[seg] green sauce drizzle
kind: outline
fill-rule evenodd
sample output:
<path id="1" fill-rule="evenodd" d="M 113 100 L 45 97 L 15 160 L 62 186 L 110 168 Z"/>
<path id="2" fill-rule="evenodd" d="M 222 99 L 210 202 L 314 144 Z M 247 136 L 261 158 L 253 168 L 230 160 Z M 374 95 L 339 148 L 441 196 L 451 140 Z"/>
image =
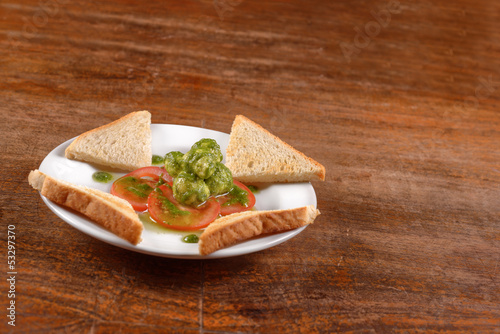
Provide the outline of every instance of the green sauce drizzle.
<path id="1" fill-rule="evenodd" d="M 97 171 L 92 174 L 92 177 L 94 181 L 103 183 L 107 183 L 113 179 L 113 175 L 107 172 Z"/>
<path id="2" fill-rule="evenodd" d="M 175 217 L 180 215 L 183 216 L 188 215 L 191 213 L 189 211 L 181 210 L 166 197 L 164 196 L 163 195 L 160 189 L 156 188 L 156 190 L 158 193 L 158 198 L 161 202 L 163 209 L 170 212 L 171 215 Z"/>
<path id="3" fill-rule="evenodd" d="M 195 234 L 189 234 L 182 238 L 182 241 L 186 243 L 198 243 L 199 239 L 199 237 Z"/>
<path id="4" fill-rule="evenodd" d="M 148 197 L 149 194 L 142 191 L 137 188 L 144 188 L 142 187 L 137 187 L 139 186 L 133 187 L 131 186 L 126 188 L 125 189 L 133 193 L 137 196 L 141 198 L 145 198 Z M 148 187 L 150 188 L 149 185 Z"/>
<path id="5" fill-rule="evenodd" d="M 246 186 L 248 187 L 251 192 L 255 194 L 259 192 L 259 190 L 257 186 L 251 185 Z"/>
<path id="6" fill-rule="evenodd" d="M 158 187 L 165 184 L 168 188 L 172 189 L 172 187 L 165 181 L 164 181 L 163 177 L 163 173 L 161 173 L 158 182 L 156 183 L 156 187 Z"/>
<path id="7" fill-rule="evenodd" d="M 246 191 L 235 185 L 234 185 L 229 192 L 230 196 L 231 194 L 231 199 L 224 203 L 223 206 L 229 206 L 233 204 L 239 203 L 245 207 L 249 206 L 248 205 L 249 200 L 248 199 L 248 195 L 247 191 Z"/>
<path id="8" fill-rule="evenodd" d="M 162 156 L 157 155 L 153 155 L 152 158 L 152 164 L 155 165 L 160 165 L 164 163 L 164 157 Z"/>
<path id="9" fill-rule="evenodd" d="M 125 177 L 121 179 L 121 181 L 124 186 L 128 184 L 128 186 L 124 188 L 128 191 L 141 198 L 145 198 L 149 196 L 149 193 L 154 189 L 145 183 L 139 183 L 140 180 L 134 177 L 130 176 L 129 177 Z"/>

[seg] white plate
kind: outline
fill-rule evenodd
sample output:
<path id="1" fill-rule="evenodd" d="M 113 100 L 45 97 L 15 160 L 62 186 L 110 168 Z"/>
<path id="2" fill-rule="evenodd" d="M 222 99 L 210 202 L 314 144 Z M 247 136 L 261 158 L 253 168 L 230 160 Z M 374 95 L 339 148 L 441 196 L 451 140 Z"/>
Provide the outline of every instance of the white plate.
<path id="1" fill-rule="evenodd" d="M 207 256 L 201 256 L 198 251 L 198 244 L 191 244 L 182 242 L 181 238 L 189 233 L 156 228 L 152 225 L 146 224 L 142 235 L 143 241 L 135 246 L 120 238 L 97 225 L 83 216 L 56 204 L 42 196 L 43 200 L 50 209 L 63 220 L 75 228 L 88 235 L 105 242 L 126 249 L 142 253 L 164 257 L 194 259 L 232 257 L 255 252 L 275 246 L 293 237 L 303 231 L 305 227 L 285 232 L 252 239 L 228 248 L 217 251 Z M 229 139 L 229 134 L 206 129 L 179 125 L 152 124 L 152 153 L 162 156 L 171 151 L 187 152 L 193 143 L 203 138 L 214 138 L 221 147 L 222 152 L 226 151 Z M 65 148 L 74 140 L 74 138 L 60 145 L 47 155 L 41 164 L 39 170 L 55 178 L 109 192 L 112 182 L 105 184 L 93 181 L 92 174 L 99 169 L 91 164 L 70 160 L 64 157 Z M 274 184 L 261 187 L 256 196 L 256 210 L 285 209 L 317 204 L 315 192 L 310 183 L 294 183 L 290 184 Z M 115 179 L 123 174 L 115 173 Z"/>

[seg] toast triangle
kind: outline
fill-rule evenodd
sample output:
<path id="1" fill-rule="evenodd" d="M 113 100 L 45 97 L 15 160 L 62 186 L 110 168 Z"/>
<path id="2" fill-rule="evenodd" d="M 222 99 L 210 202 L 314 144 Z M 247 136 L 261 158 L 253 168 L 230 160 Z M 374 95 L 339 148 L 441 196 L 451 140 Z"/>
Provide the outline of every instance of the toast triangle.
<path id="1" fill-rule="evenodd" d="M 130 171 L 150 165 L 152 156 L 151 145 L 152 136 L 150 127 L 151 123 L 151 114 L 147 111 L 139 111 L 131 113 L 116 120 L 110 123 L 84 133 L 79 136 L 66 148 L 65 153 L 66 158 L 118 169 L 126 171 Z"/>
<path id="2" fill-rule="evenodd" d="M 237 115 L 232 125 L 229 142 L 226 152 L 226 165 L 231 171 L 234 178 L 242 182 L 305 182 L 323 180 L 325 179 L 325 170 L 324 166 L 295 149 L 275 136 L 258 124 L 241 115 Z"/>
<path id="3" fill-rule="evenodd" d="M 58 204 L 74 210 L 84 215 L 102 227 L 134 245 L 137 245 L 142 239 L 143 225 L 132 206 L 126 201 L 120 198 L 105 192 L 99 190 L 77 185 L 61 180 L 53 178 L 37 170 L 32 170 L 28 177 L 29 184 L 35 189 L 39 191 L 41 195 Z"/>
<path id="4" fill-rule="evenodd" d="M 208 226 L 203 232 L 200 237 L 199 244 L 199 251 L 201 255 L 208 255 L 220 249 L 228 247 L 257 236 L 272 233 L 282 232 L 294 229 L 311 224 L 320 213 L 313 205 L 296 208 L 280 210 L 247 211 L 231 214 L 217 219 Z"/>

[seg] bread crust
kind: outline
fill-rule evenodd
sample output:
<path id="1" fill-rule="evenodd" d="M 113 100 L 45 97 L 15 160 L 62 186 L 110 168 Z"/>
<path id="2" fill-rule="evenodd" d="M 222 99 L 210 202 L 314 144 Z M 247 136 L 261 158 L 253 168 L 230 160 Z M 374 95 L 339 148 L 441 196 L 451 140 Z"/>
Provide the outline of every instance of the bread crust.
<path id="1" fill-rule="evenodd" d="M 292 209 L 281 210 L 249 211 L 232 214 L 218 219 L 209 225 L 200 236 L 199 245 L 199 251 L 201 255 L 208 255 L 220 249 L 225 248 L 259 235 L 286 231 L 301 227 L 312 223 L 321 212 L 311 205 Z"/>
<path id="2" fill-rule="evenodd" d="M 109 194 L 97 190 L 71 184 L 67 182 L 55 179 L 37 170 L 30 172 L 28 179 L 30 184 L 49 200 L 81 213 L 102 227 L 106 229 L 123 239 L 135 245 L 141 241 L 143 226 L 135 212 L 128 202 Z"/>
<path id="3" fill-rule="evenodd" d="M 243 182 L 294 182 L 317 181 L 324 181 L 326 172 L 323 165 L 299 151 L 276 136 L 255 122 L 242 115 L 237 115 L 234 120 L 231 129 L 231 133 L 235 133 L 237 128 L 246 123 L 259 130 L 263 136 L 266 136 L 279 143 L 283 148 L 291 151 L 298 155 L 302 159 L 315 167 L 315 172 L 308 175 L 301 175 L 299 179 L 289 179 L 282 177 L 277 181 L 277 177 L 270 168 L 258 171 L 258 175 L 241 175 L 237 172 L 239 168 L 233 165 L 231 158 L 237 156 L 237 152 L 240 148 L 240 143 L 231 143 L 231 139 L 226 151 L 226 157 L 228 161 L 228 166 L 233 173 L 235 178 Z M 246 165 L 248 161 L 238 161 L 238 164 Z"/>

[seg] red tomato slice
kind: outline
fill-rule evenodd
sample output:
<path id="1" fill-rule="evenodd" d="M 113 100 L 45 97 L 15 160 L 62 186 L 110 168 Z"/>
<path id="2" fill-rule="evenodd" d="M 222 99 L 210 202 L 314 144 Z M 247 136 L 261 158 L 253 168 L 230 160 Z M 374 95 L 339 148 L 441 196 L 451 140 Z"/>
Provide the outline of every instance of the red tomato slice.
<path id="1" fill-rule="evenodd" d="M 111 187 L 111 194 L 115 195 L 128 201 L 136 211 L 143 211 L 147 210 L 147 204 L 148 196 L 155 187 L 161 177 L 164 182 L 171 184 L 173 179 L 164 168 L 151 166 L 153 167 L 146 167 L 135 170 L 116 180 Z"/>
<path id="2" fill-rule="evenodd" d="M 173 179 L 163 167 L 160 167 L 150 166 L 148 167 L 143 167 L 131 172 L 124 176 L 134 176 L 140 178 L 150 178 L 155 180 L 158 181 L 160 177 L 166 182 L 170 184 L 171 183 L 173 182 Z"/>
<path id="3" fill-rule="evenodd" d="M 247 193 L 248 202 L 244 203 L 239 202 L 237 197 L 230 193 L 216 197 L 221 206 L 220 214 L 223 216 L 234 213 L 245 211 L 252 209 L 255 204 L 256 200 L 254 195 L 251 190 L 239 181 L 233 180 L 234 185 L 235 185 Z"/>
<path id="4" fill-rule="evenodd" d="M 180 204 L 173 196 L 171 188 L 166 185 L 162 185 L 155 190 L 151 192 L 148 198 L 148 209 L 151 217 L 158 223 L 166 227 L 171 229 L 187 231 L 194 230 L 198 230 L 207 226 L 217 218 L 220 210 L 220 205 L 218 201 L 213 198 L 211 198 L 202 205 L 198 207 L 192 207 Z"/>

